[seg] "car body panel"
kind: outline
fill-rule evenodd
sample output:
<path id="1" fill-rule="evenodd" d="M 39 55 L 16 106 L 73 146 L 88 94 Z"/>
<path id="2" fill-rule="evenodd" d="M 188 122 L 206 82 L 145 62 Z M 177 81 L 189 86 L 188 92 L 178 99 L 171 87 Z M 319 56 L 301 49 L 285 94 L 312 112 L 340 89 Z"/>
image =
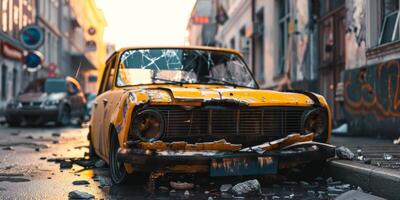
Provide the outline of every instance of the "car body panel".
<path id="1" fill-rule="evenodd" d="M 118 62 L 114 62 L 106 66 L 99 92 L 94 102 L 93 113 L 90 123 L 90 138 L 97 154 L 107 162 L 109 161 L 110 135 L 112 128 L 117 132 L 121 149 L 125 149 L 129 146 L 127 142 L 129 134 L 131 122 L 135 109 L 145 106 L 170 106 L 175 105 L 182 106 L 201 107 L 204 103 L 216 101 L 222 103 L 235 103 L 249 107 L 273 107 L 277 106 L 312 107 L 316 104 L 311 98 L 303 94 L 292 92 L 282 92 L 241 87 L 237 87 L 215 84 L 185 84 L 181 85 L 171 84 L 154 84 L 131 86 L 118 87 L 113 84 L 109 90 L 105 90 L 106 78 L 110 73 L 110 68 L 118 68 Z M 319 101 L 321 107 L 327 110 L 328 120 L 327 139 L 323 143 L 329 143 L 330 139 L 331 121 L 331 114 L 326 100 L 320 95 L 315 94 Z M 169 48 L 184 48 L 220 51 L 241 55 L 235 50 L 206 47 L 166 47 Z M 116 52 L 113 56 L 119 58 L 123 52 L 132 48 L 125 48 Z M 134 172 L 134 167 L 130 164 L 125 162 L 125 166 L 128 172 Z M 116 73 L 114 73 L 113 80 L 116 80 Z M 186 169 L 190 171 L 190 167 Z"/>

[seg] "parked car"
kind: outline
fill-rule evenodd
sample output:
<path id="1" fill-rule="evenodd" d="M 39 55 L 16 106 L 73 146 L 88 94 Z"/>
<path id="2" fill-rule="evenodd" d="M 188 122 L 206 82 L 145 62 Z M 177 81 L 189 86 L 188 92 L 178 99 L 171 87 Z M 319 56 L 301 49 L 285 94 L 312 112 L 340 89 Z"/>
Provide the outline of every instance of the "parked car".
<path id="1" fill-rule="evenodd" d="M 329 144 L 331 125 L 331 116 L 327 102 L 322 96 L 308 92 L 296 91 L 280 92 L 260 89 L 240 54 L 235 50 L 206 47 L 172 47 L 168 48 L 128 48 L 117 51 L 107 60 L 98 95 L 95 100 L 89 131 L 90 149 L 92 155 L 96 154 L 109 164 L 111 179 L 118 184 L 124 183 L 129 174 L 155 171 L 169 173 L 208 173 L 212 176 L 258 175 L 276 173 L 280 170 L 306 163 L 318 162 L 334 156 L 334 147 Z"/>
<path id="2" fill-rule="evenodd" d="M 76 118 L 83 119 L 86 108 L 86 99 L 81 89 L 81 87 L 78 81 L 71 77 L 67 77 L 65 78 L 55 78 L 39 79 L 31 82 L 25 90 L 14 99 L 7 104 L 5 115 L 7 123 L 11 126 L 19 126 L 22 122 L 26 122 L 28 124 L 43 124 L 47 122 L 54 122 L 58 125 L 68 125 L 71 121 L 72 118 Z"/>

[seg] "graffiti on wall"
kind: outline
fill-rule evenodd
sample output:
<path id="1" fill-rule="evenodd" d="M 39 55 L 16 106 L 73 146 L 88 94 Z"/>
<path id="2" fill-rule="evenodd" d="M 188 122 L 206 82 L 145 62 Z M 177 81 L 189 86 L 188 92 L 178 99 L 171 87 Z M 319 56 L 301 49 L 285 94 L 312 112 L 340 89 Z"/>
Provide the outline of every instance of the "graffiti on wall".
<path id="1" fill-rule="evenodd" d="M 346 23 L 347 28 L 345 36 L 345 59 L 346 69 L 353 69 L 359 67 L 364 66 L 366 62 L 366 35 L 365 16 L 366 2 L 368 1 L 362 0 L 346 0 L 347 16 L 347 25 Z"/>
<path id="2" fill-rule="evenodd" d="M 348 112 L 352 114 L 362 114 L 369 113 L 375 115 L 375 119 L 384 119 L 390 117 L 400 117 L 400 60 L 394 60 L 377 65 L 369 66 L 365 68 L 350 70 L 345 72 L 344 83 L 344 91 L 345 107 Z"/>

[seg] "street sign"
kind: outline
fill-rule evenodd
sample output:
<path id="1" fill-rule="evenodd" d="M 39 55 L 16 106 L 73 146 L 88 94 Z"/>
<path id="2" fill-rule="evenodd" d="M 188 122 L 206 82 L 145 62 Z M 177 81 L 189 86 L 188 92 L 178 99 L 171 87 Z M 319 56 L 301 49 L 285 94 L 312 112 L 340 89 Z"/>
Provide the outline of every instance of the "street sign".
<path id="1" fill-rule="evenodd" d="M 23 47 L 24 47 L 30 50 L 35 50 L 37 49 L 43 44 L 44 40 L 44 33 L 42 28 L 36 25 L 28 25 L 21 30 L 19 34 L 19 39 Z"/>
<path id="2" fill-rule="evenodd" d="M 34 72 L 38 71 L 41 67 L 41 65 L 43 61 L 43 55 L 38 51 L 30 51 L 25 57 L 24 59 L 25 67 L 28 72 Z"/>
<path id="3" fill-rule="evenodd" d="M 57 65 L 53 63 L 50 63 L 48 66 L 48 77 L 56 77 L 57 75 L 56 71 L 57 69 Z"/>

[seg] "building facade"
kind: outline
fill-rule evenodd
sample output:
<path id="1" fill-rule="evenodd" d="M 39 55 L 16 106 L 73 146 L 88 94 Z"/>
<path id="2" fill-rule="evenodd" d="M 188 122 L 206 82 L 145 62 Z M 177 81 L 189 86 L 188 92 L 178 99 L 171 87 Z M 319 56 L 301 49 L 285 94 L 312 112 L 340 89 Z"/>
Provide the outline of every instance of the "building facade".
<path id="1" fill-rule="evenodd" d="M 227 19 L 223 24 L 219 24 L 215 36 L 216 46 L 232 48 L 240 51 L 248 61 L 261 87 L 278 90 L 289 90 L 298 89 L 316 92 L 325 96 L 331 107 L 335 126 L 347 123 L 350 133 L 362 135 L 374 135 L 379 134 L 384 137 L 400 136 L 400 130 L 397 125 L 400 121 L 400 69 L 398 64 L 400 56 L 399 0 L 238 0 L 219 0 L 215 7 L 226 11 Z M 198 44 L 194 40 L 192 44 Z"/>
<path id="2" fill-rule="evenodd" d="M 99 71 L 103 71 L 107 48 L 103 38 L 103 34 L 106 23 L 102 11 L 97 8 L 94 0 L 87 0 L 83 1 L 75 0 L 0 0 L 0 26 L 2 30 L 0 36 L 0 116 L 6 104 L 10 100 L 26 87 L 29 82 L 38 78 L 72 76 L 77 78 L 80 82 L 85 92 L 90 93 L 97 93 Z M 19 33 L 24 27 L 31 24 L 35 24 L 42 28 L 44 35 L 44 41 L 38 50 L 44 56 L 41 70 L 32 73 L 25 71 L 23 59 L 28 50 L 23 47 L 18 39 Z"/>
<path id="3" fill-rule="evenodd" d="M 0 113 L 6 104 L 13 96 L 17 95 L 24 86 L 25 80 L 30 80 L 31 78 L 27 72 L 23 68 L 23 57 L 25 50 L 18 40 L 18 36 L 19 32 L 24 26 L 35 23 L 36 9 L 36 1 L 32 0 L 0 0 L 0 8 L 1 12 L 0 17 L 1 30 L 0 35 Z"/>

